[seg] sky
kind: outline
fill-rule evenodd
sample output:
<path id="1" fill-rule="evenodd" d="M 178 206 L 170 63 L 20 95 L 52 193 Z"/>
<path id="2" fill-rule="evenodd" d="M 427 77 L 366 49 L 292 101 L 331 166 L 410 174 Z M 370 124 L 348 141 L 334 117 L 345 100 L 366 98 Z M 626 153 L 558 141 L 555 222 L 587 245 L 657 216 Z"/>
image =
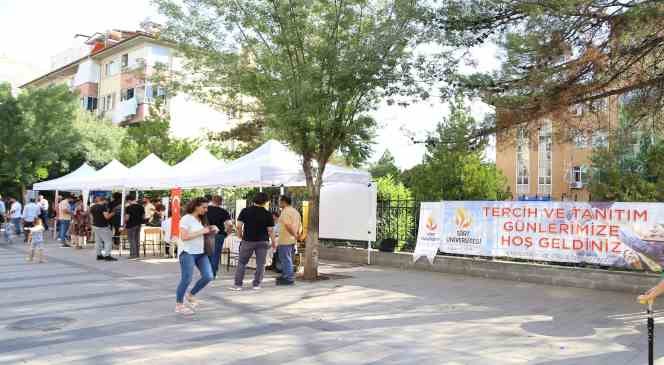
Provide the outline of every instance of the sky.
<path id="1" fill-rule="evenodd" d="M 9 81 L 16 85 L 28 81 L 50 71 L 51 57 L 79 43 L 74 37 L 75 34 L 91 34 L 112 29 L 121 29 L 132 30 L 139 29 L 139 24 L 148 17 L 158 20 L 160 16 L 148 0 L 113 0 L 112 2 L 96 0 L 0 0 L 0 76 L 0 81 Z M 448 112 L 447 105 L 438 100 L 430 100 L 406 107 L 390 106 L 382 102 L 372 114 L 379 124 L 378 133 L 371 161 L 375 161 L 388 149 L 392 152 L 400 169 L 407 169 L 421 162 L 425 148 L 420 144 L 413 144 L 408 134 L 413 134 L 418 138 L 424 138 Z M 495 69 L 498 64 L 495 47 L 490 46 L 473 50 L 478 62 L 473 68 L 485 71 Z M 475 102 L 471 104 L 471 111 L 475 117 L 481 119 L 489 109 L 483 103 Z M 493 148 L 486 150 L 487 160 L 495 160 L 495 153 Z"/>

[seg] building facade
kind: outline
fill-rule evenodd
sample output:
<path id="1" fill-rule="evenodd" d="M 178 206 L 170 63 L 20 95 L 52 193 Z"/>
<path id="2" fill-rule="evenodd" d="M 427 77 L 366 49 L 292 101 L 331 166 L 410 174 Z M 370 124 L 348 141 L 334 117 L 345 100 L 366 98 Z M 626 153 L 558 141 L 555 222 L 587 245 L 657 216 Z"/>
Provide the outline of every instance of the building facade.
<path id="1" fill-rule="evenodd" d="M 528 125 L 512 127 L 500 130 L 496 137 L 496 164 L 505 176 L 514 200 L 592 201 L 587 185 L 592 148 L 608 145 L 610 130 L 618 125 L 618 100 L 612 97 L 595 104 L 591 107 L 579 105 L 568 111 L 548 116 Z M 505 125 L 507 121 L 501 119 L 501 113 L 498 113 L 498 125 Z"/>
<path id="2" fill-rule="evenodd" d="M 113 30 L 91 36 L 83 43 L 89 51 L 82 56 L 53 70 L 21 86 L 21 88 L 40 87 L 57 84 L 65 84 L 78 93 L 82 108 L 94 113 L 119 125 L 127 125 L 142 121 L 149 113 L 150 107 L 158 98 L 162 98 L 171 115 L 171 128 L 175 135 L 182 137 L 191 137 L 206 131 L 219 131 L 227 129 L 236 122 L 226 115 L 202 104 L 185 95 L 167 95 L 163 88 L 150 82 L 158 69 L 170 71 L 180 68 L 181 62 L 172 45 L 159 39 L 149 32 Z M 59 54 L 58 59 L 70 61 L 71 57 Z M 76 49 L 79 54 L 82 50 Z"/>

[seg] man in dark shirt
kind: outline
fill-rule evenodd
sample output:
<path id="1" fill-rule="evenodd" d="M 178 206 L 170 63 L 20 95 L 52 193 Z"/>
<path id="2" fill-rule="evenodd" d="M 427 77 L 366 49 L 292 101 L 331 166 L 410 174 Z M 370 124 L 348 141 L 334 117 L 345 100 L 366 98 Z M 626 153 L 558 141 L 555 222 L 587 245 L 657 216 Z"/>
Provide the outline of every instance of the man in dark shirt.
<path id="1" fill-rule="evenodd" d="M 216 278 L 219 267 L 224 241 L 227 235 L 225 231 L 224 223 L 232 218 L 231 217 L 228 211 L 221 207 L 223 201 L 221 196 L 217 195 L 211 198 L 211 202 L 208 206 L 207 216 L 208 224 L 217 226 L 218 232 L 215 237 L 215 246 L 213 255 L 210 259 L 214 278 Z"/>
<path id="2" fill-rule="evenodd" d="M 90 214 L 92 217 L 92 229 L 95 236 L 95 243 L 97 255 L 97 260 L 116 261 L 116 259 L 111 256 L 112 250 L 112 232 L 109 223 L 110 219 L 113 217 L 113 213 L 109 211 L 105 197 L 97 197 L 94 203 L 90 209 Z"/>
<path id="3" fill-rule="evenodd" d="M 127 237 L 130 244 L 130 259 L 134 259 L 139 257 L 140 231 L 141 227 L 145 220 L 145 207 L 137 202 L 135 196 L 131 195 L 127 199 L 128 204 L 125 210 Z"/>
<path id="4" fill-rule="evenodd" d="M 256 255 L 256 269 L 253 284 L 253 290 L 259 290 L 263 277 L 265 269 L 266 257 L 269 246 L 270 239 L 273 245 L 277 244 L 274 229 L 274 222 L 271 213 L 264 207 L 269 200 L 267 193 L 260 192 L 254 197 L 253 206 L 243 209 L 238 217 L 237 230 L 238 234 L 242 240 L 240 247 L 238 263 L 235 275 L 235 286 L 230 289 L 238 291 L 242 289 L 243 282 L 246 266 L 254 252 Z"/>

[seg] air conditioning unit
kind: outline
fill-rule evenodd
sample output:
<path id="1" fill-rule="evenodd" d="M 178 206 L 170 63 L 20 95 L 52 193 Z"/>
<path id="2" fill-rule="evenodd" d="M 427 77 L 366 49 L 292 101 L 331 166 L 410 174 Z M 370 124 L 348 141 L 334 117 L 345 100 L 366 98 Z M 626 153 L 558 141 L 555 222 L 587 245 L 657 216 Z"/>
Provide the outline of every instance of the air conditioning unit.
<path id="1" fill-rule="evenodd" d="M 575 181 L 570 183 L 570 188 L 575 189 L 583 189 L 583 182 L 579 181 Z"/>

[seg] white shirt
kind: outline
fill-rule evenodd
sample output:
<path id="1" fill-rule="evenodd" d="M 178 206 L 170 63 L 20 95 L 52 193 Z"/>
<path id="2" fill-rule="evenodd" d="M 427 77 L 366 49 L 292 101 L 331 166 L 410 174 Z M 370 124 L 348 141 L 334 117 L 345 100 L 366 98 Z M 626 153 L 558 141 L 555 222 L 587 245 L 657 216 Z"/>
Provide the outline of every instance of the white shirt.
<path id="1" fill-rule="evenodd" d="M 190 254 L 200 254 L 204 253 L 204 239 L 203 234 L 197 237 L 189 240 L 182 240 L 182 246 L 180 252 L 186 252 Z M 189 233 L 202 230 L 204 228 L 200 221 L 193 216 L 188 214 L 181 218 L 180 225 L 180 229 L 186 229 Z"/>
<path id="2" fill-rule="evenodd" d="M 48 200 L 44 199 L 43 199 L 39 201 L 39 205 L 42 211 L 48 211 L 49 205 Z"/>
<path id="3" fill-rule="evenodd" d="M 32 202 L 27 204 L 26 205 L 23 210 L 23 219 L 27 222 L 34 222 L 36 218 L 40 216 L 41 212 L 41 208 L 36 203 Z"/>
<path id="4" fill-rule="evenodd" d="M 22 218 L 22 204 L 17 201 L 11 205 L 10 212 L 9 211 L 10 218 L 14 219 L 18 219 Z"/>
<path id="5" fill-rule="evenodd" d="M 168 219 L 163 220 L 161 224 L 161 228 L 163 233 L 164 239 L 165 242 L 170 243 L 172 242 L 171 231 L 171 218 L 166 218 Z"/>

